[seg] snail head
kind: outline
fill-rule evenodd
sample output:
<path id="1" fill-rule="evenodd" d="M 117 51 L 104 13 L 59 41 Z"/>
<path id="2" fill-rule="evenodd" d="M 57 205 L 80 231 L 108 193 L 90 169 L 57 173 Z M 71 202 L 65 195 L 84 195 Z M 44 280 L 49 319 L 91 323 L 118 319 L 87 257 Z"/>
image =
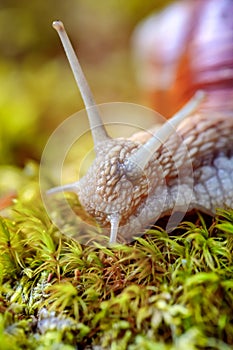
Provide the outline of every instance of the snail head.
<path id="1" fill-rule="evenodd" d="M 143 145 L 133 141 L 125 139 L 113 139 L 108 135 L 91 92 L 73 48 L 61 21 L 54 21 L 53 26 L 57 31 L 62 43 L 79 89 L 86 109 L 93 139 L 96 158 L 84 177 L 76 182 L 62 186 L 55 187 L 47 191 L 48 194 L 64 191 L 71 191 L 77 193 L 81 204 L 88 213 L 97 219 L 103 226 L 110 227 L 110 243 L 116 242 L 119 226 L 126 224 L 132 214 L 136 215 L 142 202 L 145 201 L 150 192 L 156 185 L 156 181 L 160 180 L 151 174 L 156 172 L 156 163 L 151 161 L 152 157 L 170 136 L 181 122 L 185 118 L 195 110 L 204 96 L 203 92 L 198 91 L 194 97 L 177 113 L 167 122 Z"/>

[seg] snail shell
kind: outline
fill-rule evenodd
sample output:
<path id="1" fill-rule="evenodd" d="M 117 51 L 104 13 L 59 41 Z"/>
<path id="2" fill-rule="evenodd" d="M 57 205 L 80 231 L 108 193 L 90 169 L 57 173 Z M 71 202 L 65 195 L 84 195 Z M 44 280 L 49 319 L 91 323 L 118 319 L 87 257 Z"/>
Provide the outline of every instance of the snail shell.
<path id="1" fill-rule="evenodd" d="M 136 28 L 133 39 L 134 54 L 137 64 L 137 71 L 140 85 L 147 95 L 152 106 L 162 114 L 168 116 L 172 114 L 192 97 L 195 92 L 200 89 L 208 92 L 204 105 L 211 111 L 232 111 L 233 107 L 233 23 L 232 18 L 233 2 L 228 0 L 191 0 L 176 2 L 165 9 L 162 13 L 150 16 Z"/>

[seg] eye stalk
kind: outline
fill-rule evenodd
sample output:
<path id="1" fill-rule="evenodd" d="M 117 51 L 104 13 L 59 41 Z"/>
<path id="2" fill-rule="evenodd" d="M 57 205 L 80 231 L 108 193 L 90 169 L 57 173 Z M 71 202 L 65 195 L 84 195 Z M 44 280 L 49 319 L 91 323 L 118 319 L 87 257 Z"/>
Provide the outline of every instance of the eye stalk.
<path id="1" fill-rule="evenodd" d="M 143 171 L 153 155 L 163 143 L 167 141 L 169 137 L 173 134 L 175 129 L 178 127 L 181 122 L 198 108 L 201 102 L 202 102 L 206 95 L 203 91 L 197 91 L 191 100 L 179 111 L 158 130 L 156 134 L 152 137 L 133 154 L 127 159 L 125 163 L 125 169 L 127 174 L 127 171 L 132 178 L 134 171 L 137 177 L 139 169 Z"/>
<path id="2" fill-rule="evenodd" d="M 105 129 L 104 125 L 98 111 L 97 107 L 90 89 L 76 55 L 74 51 L 73 47 L 67 34 L 63 24 L 61 21 L 53 21 L 53 27 L 57 32 L 59 36 L 65 51 L 68 60 L 78 87 L 82 97 L 85 106 L 87 111 L 90 126 L 95 147 L 101 142 L 110 138 L 107 133 Z"/>

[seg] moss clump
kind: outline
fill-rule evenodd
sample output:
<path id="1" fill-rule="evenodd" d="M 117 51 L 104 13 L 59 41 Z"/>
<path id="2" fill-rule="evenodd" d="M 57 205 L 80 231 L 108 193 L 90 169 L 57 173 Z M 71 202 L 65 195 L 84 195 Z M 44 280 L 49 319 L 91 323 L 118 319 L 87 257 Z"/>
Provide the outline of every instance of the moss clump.
<path id="1" fill-rule="evenodd" d="M 128 350 L 151 349 L 155 350 L 206 349 L 232 349 L 233 343 L 233 265 L 232 261 L 233 239 L 233 210 L 220 210 L 209 228 L 200 214 L 197 223 L 183 222 L 170 237 L 163 229 L 156 227 L 130 245 L 117 245 L 111 248 L 96 246 L 83 246 L 71 239 L 63 236 L 48 218 L 38 195 L 38 187 L 34 181 L 31 185 L 31 193 L 28 189 L 22 190 L 11 211 L 10 218 L 1 218 L 0 223 L 0 349 L 78 349 L 96 349 Z"/>

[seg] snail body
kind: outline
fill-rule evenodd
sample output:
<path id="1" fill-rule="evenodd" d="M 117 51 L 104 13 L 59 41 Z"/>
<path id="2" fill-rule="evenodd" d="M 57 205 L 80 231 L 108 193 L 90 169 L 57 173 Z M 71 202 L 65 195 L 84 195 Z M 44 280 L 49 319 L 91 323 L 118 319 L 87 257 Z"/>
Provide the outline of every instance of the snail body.
<path id="1" fill-rule="evenodd" d="M 118 233 L 126 239 L 137 234 L 163 216 L 198 209 L 213 215 L 217 207 L 233 207 L 233 117 L 222 113 L 207 113 L 205 107 L 205 99 L 209 98 L 201 91 L 197 91 L 192 99 L 177 113 L 157 131 L 151 130 L 145 133 L 145 138 L 139 133 L 128 139 L 111 139 L 105 129 L 97 108 L 65 30 L 61 22 L 57 21 L 53 24 L 60 37 L 78 85 L 86 107 L 94 143 L 96 158 L 85 176 L 78 181 L 64 186 L 55 187 L 48 191 L 48 195 L 65 190 L 77 193 L 81 204 L 90 215 L 95 217 L 103 227 L 109 227 L 111 244 L 116 242 Z"/>

